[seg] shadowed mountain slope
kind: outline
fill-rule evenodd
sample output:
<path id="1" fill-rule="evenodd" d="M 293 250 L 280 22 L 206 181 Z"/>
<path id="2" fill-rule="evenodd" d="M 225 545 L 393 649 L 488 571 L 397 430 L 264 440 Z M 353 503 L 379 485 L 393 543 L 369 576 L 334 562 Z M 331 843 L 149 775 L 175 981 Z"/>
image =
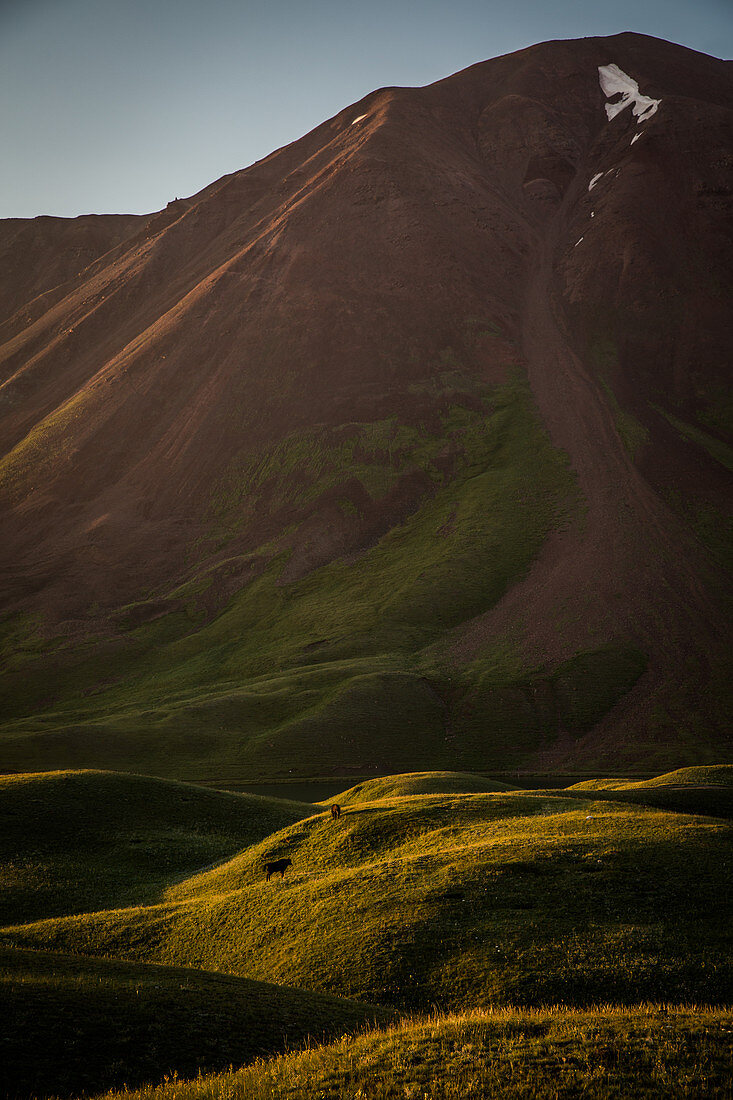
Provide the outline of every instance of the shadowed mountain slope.
<path id="1" fill-rule="evenodd" d="M 68 294 L 70 284 L 76 278 L 83 280 L 86 267 L 128 239 L 147 222 L 148 218 L 132 215 L 88 215 L 70 219 L 46 216 L 33 219 L 0 219 L 0 318 L 4 322 L 20 310 L 16 324 L 22 326 L 41 310 L 48 309 L 54 301 Z M 36 297 L 42 300 L 30 308 Z"/>
<path id="2" fill-rule="evenodd" d="M 71 277 L 51 287 L 41 279 L 35 253 L 44 241 L 38 220 L 5 232 L 34 242 L 26 265 L 16 249 L 14 286 L 0 331 L 0 428 L 6 731 L 0 746 L 0 767 L 111 765 L 179 776 L 229 768 L 240 774 L 349 768 L 493 767 L 531 761 L 562 769 L 579 762 L 701 763 L 719 759 L 727 741 L 723 556 L 731 458 L 726 382 L 731 343 L 733 85 L 728 64 L 648 37 L 629 35 L 546 44 L 481 64 L 424 89 L 381 89 L 271 156 L 146 219 L 104 220 L 79 272 L 69 258 L 71 228 L 48 243 L 49 264 Z"/>

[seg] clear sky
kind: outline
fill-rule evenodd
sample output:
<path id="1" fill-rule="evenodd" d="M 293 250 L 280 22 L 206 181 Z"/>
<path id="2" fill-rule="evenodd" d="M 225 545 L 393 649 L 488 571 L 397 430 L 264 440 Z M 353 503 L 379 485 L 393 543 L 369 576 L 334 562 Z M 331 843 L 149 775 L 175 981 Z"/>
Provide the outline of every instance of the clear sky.
<path id="1" fill-rule="evenodd" d="M 163 207 L 171 198 L 190 195 L 227 172 L 242 168 L 298 137 L 376 87 L 425 85 L 477 62 L 547 40 L 606 35 L 632 30 L 667 39 L 718 57 L 730 58 L 733 51 L 733 0 L 463 0 L 192 0 L 0 0 L 0 217 L 64 216 L 100 212 L 149 212 Z"/>

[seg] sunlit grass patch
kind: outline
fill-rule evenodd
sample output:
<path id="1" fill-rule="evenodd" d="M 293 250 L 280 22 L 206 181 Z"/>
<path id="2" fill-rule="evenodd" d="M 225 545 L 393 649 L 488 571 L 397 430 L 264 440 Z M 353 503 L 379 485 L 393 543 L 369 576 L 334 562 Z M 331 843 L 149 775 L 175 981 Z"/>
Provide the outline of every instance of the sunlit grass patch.
<path id="1" fill-rule="evenodd" d="M 348 789 L 335 798 L 345 805 L 374 801 L 394 796 L 436 794 L 486 792 L 515 789 L 511 785 L 469 773 L 442 771 L 428 771 L 388 776 L 366 781 Z"/>
<path id="2" fill-rule="evenodd" d="M 713 765 L 682 768 L 648 780 L 598 779 L 578 783 L 567 789 L 569 793 L 593 791 L 598 798 L 627 803 L 636 803 L 679 812 L 705 814 L 733 819 L 733 765 Z"/>
<path id="3" fill-rule="evenodd" d="M 599 1100 L 619 1100 L 630 1097 L 729 1097 L 732 1066 L 733 1014 L 712 1009 L 686 1010 L 649 1005 L 626 1010 L 603 1007 L 591 1012 L 503 1010 L 405 1021 L 392 1027 L 258 1063 L 235 1073 L 188 1082 L 177 1081 L 134 1093 L 135 1097 L 184 1100 L 272 1100 L 286 1097 L 290 1100 L 451 1100 L 494 1097 L 590 1097 Z"/>
<path id="4" fill-rule="evenodd" d="M 581 1006 L 606 998 L 625 1004 L 640 1000 L 729 1000 L 732 982 L 731 825 L 724 821 L 581 797 L 580 791 L 396 796 L 347 806 L 336 823 L 325 810 L 268 835 L 217 866 L 168 887 L 164 903 L 5 927 L 1 934 L 5 943 L 118 956 L 232 972 L 407 1009 L 484 1007 L 504 1003 L 535 1005 L 559 1002 Z M 265 883 L 263 863 L 285 856 L 293 860 L 284 878 Z"/>
<path id="5" fill-rule="evenodd" d="M 716 765 L 684 767 L 647 780 L 635 780 L 615 778 L 585 780 L 572 785 L 571 790 L 593 790 L 610 789 L 641 790 L 664 787 L 703 786 L 733 786 L 733 765 L 720 764 Z"/>

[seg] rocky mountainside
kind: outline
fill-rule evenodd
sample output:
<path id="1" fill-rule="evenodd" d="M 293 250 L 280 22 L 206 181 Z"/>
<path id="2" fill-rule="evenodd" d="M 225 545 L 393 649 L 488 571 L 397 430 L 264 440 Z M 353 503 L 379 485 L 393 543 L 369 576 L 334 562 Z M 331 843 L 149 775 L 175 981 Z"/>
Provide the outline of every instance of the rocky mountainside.
<path id="1" fill-rule="evenodd" d="M 147 218 L 107 217 L 0 222 L 0 480 L 4 695 L 0 767 L 118 765 L 163 774 L 262 774 L 453 766 L 480 768 L 655 767 L 719 759 L 730 747 L 725 707 L 726 583 L 731 468 L 729 371 L 733 334 L 733 84 L 730 64 L 639 34 L 548 43 L 477 65 L 424 89 L 379 89 L 284 149 Z"/>

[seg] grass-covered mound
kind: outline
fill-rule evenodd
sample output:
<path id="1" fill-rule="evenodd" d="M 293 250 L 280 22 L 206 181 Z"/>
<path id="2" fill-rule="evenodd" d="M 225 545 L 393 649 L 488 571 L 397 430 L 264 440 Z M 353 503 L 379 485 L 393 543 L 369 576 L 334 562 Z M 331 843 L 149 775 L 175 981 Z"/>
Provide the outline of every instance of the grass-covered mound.
<path id="1" fill-rule="evenodd" d="M 61 950 L 114 955 L 231 972 L 409 1009 L 463 1009 L 503 1003 L 526 1005 L 654 1001 L 729 1001 L 732 991 L 733 901 L 730 856 L 733 827 L 727 822 L 560 794 L 526 792 L 401 797 L 347 807 L 337 823 L 325 811 L 281 830 L 218 866 L 171 887 L 164 904 L 45 921 L 4 929 L 4 942 Z M 294 862 L 283 880 L 264 882 L 263 862 L 286 855 Z"/>
<path id="2" fill-rule="evenodd" d="M 372 1097 L 381 1100 L 461 1100 L 468 1098 L 588 1098 L 592 1100 L 625 1100 L 629 1097 L 708 1098 L 729 1096 L 733 1062 L 733 1047 L 730 1042 L 733 1015 L 730 1011 L 670 1009 L 659 1005 L 624 1010 L 605 1008 L 590 1012 L 501 1010 L 411 1021 L 258 1063 L 241 1071 L 191 1082 L 178 1081 L 134 1093 L 128 1100 L 281 1100 L 367 1100 Z"/>
<path id="3" fill-rule="evenodd" d="M 323 805 L 336 801 L 345 806 L 374 801 L 385 798 L 413 795 L 496 792 L 517 789 L 510 785 L 471 773 L 444 771 L 429 771 L 400 774 L 382 777 L 366 781 L 349 789 L 329 800 L 324 800 Z"/>
<path id="4" fill-rule="evenodd" d="M 636 803 L 680 812 L 712 815 L 733 819 L 733 765 L 713 765 L 682 768 L 648 780 L 601 779 L 585 781 L 568 788 L 570 792 L 594 792 L 594 796 L 602 799 Z"/>
<path id="5" fill-rule="evenodd" d="M 572 785 L 568 790 L 601 790 L 605 789 L 646 790 L 651 788 L 668 787 L 733 786 L 733 765 L 718 764 L 719 765 L 687 767 L 678 769 L 647 780 L 632 780 L 619 778 L 593 779 L 583 781 Z"/>
<path id="6" fill-rule="evenodd" d="M 308 1038 L 319 1042 L 388 1018 L 384 1011 L 325 995 L 214 973 L 0 948 L 0 1003 L 3 1097 L 80 1095 L 126 1084 L 131 1086 L 173 1075 L 194 1077 L 200 1072 L 221 1070 L 296 1046 Z"/>
<path id="7" fill-rule="evenodd" d="M 141 776 L 89 771 L 70 771 L 0 777 L 0 922 L 21 921 L 156 900 L 167 885 L 229 855 L 314 811 L 308 804 L 209 790 L 196 786 Z"/>
<path id="8" fill-rule="evenodd" d="M 646 781 L 629 783 L 628 787 L 644 788 L 682 786 L 722 786 L 733 787 L 733 765 L 718 765 L 688 767 L 677 769 Z"/>

